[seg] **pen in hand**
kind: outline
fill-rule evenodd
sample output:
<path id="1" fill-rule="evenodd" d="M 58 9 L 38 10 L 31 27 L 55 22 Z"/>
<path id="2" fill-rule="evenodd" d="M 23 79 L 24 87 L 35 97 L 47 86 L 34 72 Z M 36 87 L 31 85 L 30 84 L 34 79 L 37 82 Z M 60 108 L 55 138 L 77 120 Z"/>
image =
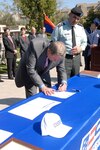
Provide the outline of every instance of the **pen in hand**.
<path id="1" fill-rule="evenodd" d="M 59 85 L 58 90 L 58 91 L 63 92 L 61 91 L 66 91 L 67 85 L 68 84 L 63 83 Z"/>

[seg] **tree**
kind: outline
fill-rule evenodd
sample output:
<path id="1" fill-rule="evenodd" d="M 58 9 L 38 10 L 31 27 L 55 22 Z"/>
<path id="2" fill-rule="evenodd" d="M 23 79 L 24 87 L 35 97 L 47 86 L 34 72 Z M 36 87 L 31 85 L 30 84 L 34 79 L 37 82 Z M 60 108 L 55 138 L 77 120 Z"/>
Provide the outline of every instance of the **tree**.
<path id="1" fill-rule="evenodd" d="M 95 18 L 100 18 L 100 10 L 95 10 L 94 12 L 94 8 L 91 8 L 89 12 L 88 13 L 87 17 L 84 18 L 85 21 L 83 25 L 84 25 L 85 28 L 89 27 Z"/>
<path id="2" fill-rule="evenodd" d="M 14 15 L 17 11 L 15 6 L 13 4 L 12 6 L 5 2 L 0 2 L 0 24 L 4 24 L 8 26 L 13 26 L 17 24 L 18 24 L 18 23 L 13 16 L 13 13 Z"/>
<path id="3" fill-rule="evenodd" d="M 49 17 L 50 17 L 51 20 L 54 21 L 54 14 L 56 10 L 57 4 L 56 5 L 56 0 L 48 0 L 50 1 L 46 0 L 14 0 L 14 1 L 18 8 L 22 11 L 23 15 L 24 15 L 28 18 L 29 22 L 28 24 L 30 26 L 28 27 L 35 26 L 39 32 L 39 29 L 43 26 L 44 14 L 44 13 Z"/>
<path id="4" fill-rule="evenodd" d="M 15 20 L 9 12 L 8 14 L 4 14 L 3 17 L 0 18 L 0 24 L 5 24 L 7 26 L 11 26 L 16 25 L 16 21 Z"/>

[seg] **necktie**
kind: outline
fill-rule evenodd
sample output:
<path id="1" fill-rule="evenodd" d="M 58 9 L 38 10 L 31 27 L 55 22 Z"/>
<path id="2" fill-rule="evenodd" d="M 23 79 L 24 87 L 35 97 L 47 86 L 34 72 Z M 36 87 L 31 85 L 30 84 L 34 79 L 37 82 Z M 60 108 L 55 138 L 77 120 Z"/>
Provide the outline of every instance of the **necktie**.
<path id="1" fill-rule="evenodd" d="M 44 67 L 45 69 L 47 67 L 49 62 L 48 58 L 47 56 Z"/>
<path id="2" fill-rule="evenodd" d="M 10 40 L 12 44 L 14 49 L 15 49 L 15 46 L 11 36 L 8 36 L 8 37 Z"/>
<path id="3" fill-rule="evenodd" d="M 26 41 L 26 36 L 22 36 L 23 40 Z"/>
<path id="4" fill-rule="evenodd" d="M 74 26 L 72 26 L 72 47 L 76 46 L 76 42 L 75 35 Z"/>

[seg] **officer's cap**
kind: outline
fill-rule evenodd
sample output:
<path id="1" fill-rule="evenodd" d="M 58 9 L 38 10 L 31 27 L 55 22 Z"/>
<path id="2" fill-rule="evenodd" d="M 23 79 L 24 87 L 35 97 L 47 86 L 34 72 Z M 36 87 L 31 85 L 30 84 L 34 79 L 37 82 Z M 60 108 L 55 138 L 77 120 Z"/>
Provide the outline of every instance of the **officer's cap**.
<path id="1" fill-rule="evenodd" d="M 97 26 L 99 26 L 100 24 L 100 20 L 97 18 L 96 17 L 93 21 L 93 23 Z"/>
<path id="2" fill-rule="evenodd" d="M 75 7 L 71 9 L 71 13 L 72 13 L 80 17 L 84 16 L 83 15 L 83 13 L 80 7 Z"/>

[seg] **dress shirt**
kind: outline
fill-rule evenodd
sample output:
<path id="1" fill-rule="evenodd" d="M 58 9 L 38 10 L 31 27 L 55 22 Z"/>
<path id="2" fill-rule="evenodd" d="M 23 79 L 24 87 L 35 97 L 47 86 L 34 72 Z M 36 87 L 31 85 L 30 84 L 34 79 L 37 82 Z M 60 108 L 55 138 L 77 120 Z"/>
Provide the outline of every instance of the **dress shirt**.
<path id="1" fill-rule="evenodd" d="M 15 46 L 11 36 L 8 36 L 8 37 L 12 44 L 14 49 L 15 49 Z"/>
<path id="2" fill-rule="evenodd" d="M 72 44 L 72 33 L 71 31 L 72 27 L 68 21 L 65 21 L 63 22 L 56 26 L 56 27 L 53 31 L 51 36 L 51 40 L 54 41 L 61 41 L 65 44 L 66 48 L 66 54 L 70 54 L 71 56 L 72 52 L 71 54 Z M 83 26 L 77 24 L 74 26 L 76 41 L 76 46 L 80 46 L 82 50 L 85 50 L 85 48 L 87 44 L 87 37 L 84 29 Z"/>

